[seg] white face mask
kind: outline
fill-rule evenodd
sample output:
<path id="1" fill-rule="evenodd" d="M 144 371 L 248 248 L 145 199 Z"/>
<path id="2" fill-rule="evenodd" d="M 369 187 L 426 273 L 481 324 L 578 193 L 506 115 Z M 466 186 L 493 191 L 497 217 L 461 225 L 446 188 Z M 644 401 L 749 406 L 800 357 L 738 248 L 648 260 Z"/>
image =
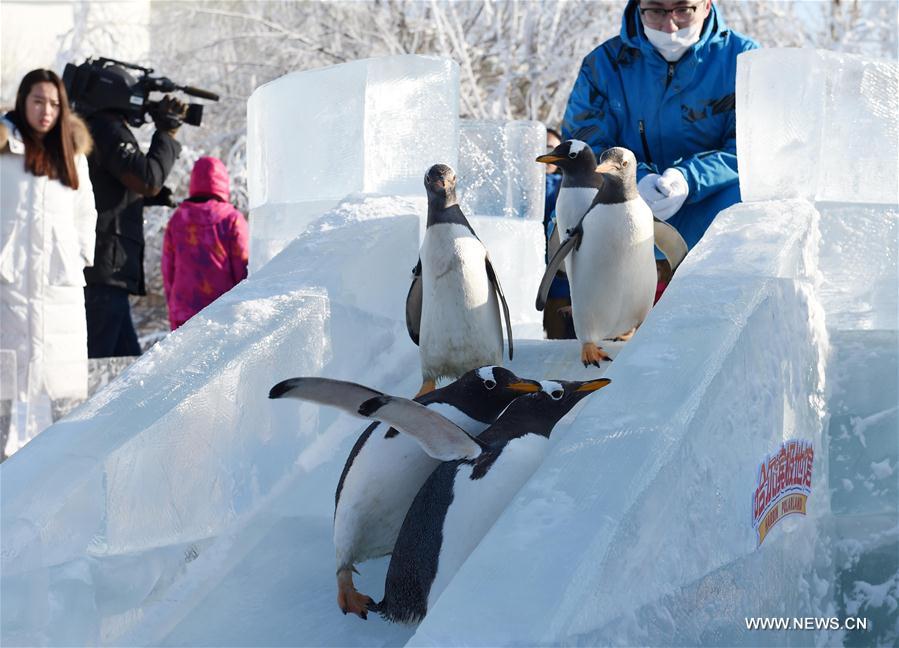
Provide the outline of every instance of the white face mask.
<path id="1" fill-rule="evenodd" d="M 704 21 L 698 21 L 694 24 L 671 33 L 660 31 L 644 26 L 644 32 L 650 42 L 668 62 L 678 61 L 689 48 L 699 41 Z"/>

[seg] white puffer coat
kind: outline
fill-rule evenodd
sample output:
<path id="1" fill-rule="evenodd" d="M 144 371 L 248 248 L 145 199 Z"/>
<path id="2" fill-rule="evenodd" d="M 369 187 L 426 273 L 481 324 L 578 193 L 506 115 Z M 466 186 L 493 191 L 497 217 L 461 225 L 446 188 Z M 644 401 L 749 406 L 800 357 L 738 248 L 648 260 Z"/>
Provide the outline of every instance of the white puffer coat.
<path id="1" fill-rule="evenodd" d="M 52 398 L 85 398 L 87 394 L 87 341 L 83 288 L 83 268 L 93 263 L 95 237 L 96 213 L 86 156 L 92 144 L 85 123 L 71 116 L 79 187 L 75 191 L 56 180 L 29 174 L 24 167 L 24 144 L 14 124 L 6 118 L 0 119 L 0 350 L 15 350 L 17 368 L 15 394 L 8 383 L 1 386 L 0 398 L 29 402 L 43 393 Z"/>

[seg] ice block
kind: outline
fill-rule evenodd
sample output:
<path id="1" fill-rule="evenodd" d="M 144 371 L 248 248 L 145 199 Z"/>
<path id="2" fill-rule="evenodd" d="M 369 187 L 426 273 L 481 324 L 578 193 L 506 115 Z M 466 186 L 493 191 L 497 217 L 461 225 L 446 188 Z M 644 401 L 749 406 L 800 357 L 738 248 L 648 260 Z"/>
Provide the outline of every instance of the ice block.
<path id="1" fill-rule="evenodd" d="M 899 186 L 896 181 L 899 156 L 899 75 L 895 61 L 877 60 L 819 50 L 776 48 L 752 51 L 739 55 L 736 84 L 737 143 L 742 199 L 747 201 L 802 197 L 810 200 L 894 204 L 899 200 Z"/>
<path id="2" fill-rule="evenodd" d="M 251 269 L 257 269 L 315 218 L 349 194 L 359 192 L 418 196 L 422 191 L 422 177 L 429 166 L 438 161 L 453 165 L 457 164 L 459 95 L 458 66 L 452 60 L 432 57 L 407 55 L 359 60 L 335 66 L 289 74 L 257 88 L 248 101 L 248 154 L 251 237 Z"/>
<path id="3" fill-rule="evenodd" d="M 544 153 L 546 132 L 543 123 L 532 121 L 472 120 L 462 120 L 460 124 L 460 143 L 458 176 L 461 207 L 471 216 L 499 216 L 539 220 L 543 219 L 545 182 L 544 177 L 545 167 L 535 161 L 536 157 Z"/>

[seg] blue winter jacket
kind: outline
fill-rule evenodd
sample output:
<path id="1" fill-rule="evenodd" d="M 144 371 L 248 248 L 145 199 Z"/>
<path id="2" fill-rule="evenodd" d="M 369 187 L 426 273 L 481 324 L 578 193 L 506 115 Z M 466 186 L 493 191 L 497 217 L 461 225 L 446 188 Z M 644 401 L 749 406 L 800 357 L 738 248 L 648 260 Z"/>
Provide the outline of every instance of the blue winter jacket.
<path id="1" fill-rule="evenodd" d="M 736 59 L 740 53 L 758 48 L 756 41 L 728 29 L 714 3 L 704 24 L 700 40 L 675 63 L 668 63 L 655 49 L 645 36 L 635 0 L 631 0 L 625 8 L 620 35 L 603 43 L 584 59 L 567 106 L 562 131 L 564 139 L 577 138 L 588 143 L 597 155 L 610 146 L 623 146 L 633 151 L 638 161 L 638 180 L 650 172 L 661 173 L 672 166 L 683 173 L 690 188 L 686 205 L 698 202 L 727 187 L 738 183 L 736 149 L 735 92 Z"/>

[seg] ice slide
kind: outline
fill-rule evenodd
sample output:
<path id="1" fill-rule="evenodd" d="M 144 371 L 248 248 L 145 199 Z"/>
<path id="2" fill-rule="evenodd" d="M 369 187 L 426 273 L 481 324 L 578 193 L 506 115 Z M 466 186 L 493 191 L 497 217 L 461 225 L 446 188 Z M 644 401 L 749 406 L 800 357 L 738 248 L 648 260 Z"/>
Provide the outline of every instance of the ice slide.
<path id="1" fill-rule="evenodd" d="M 362 422 L 322 408 L 266 399 L 269 386 L 290 375 L 313 374 L 356 380 L 390 392 L 412 394 L 418 386 L 417 351 L 404 332 L 402 305 L 417 247 L 421 201 L 370 195 L 353 195 L 317 221 L 267 265 L 160 344 L 96 397 L 1 466 L 2 645 L 463 645 L 655 643 L 783 644 L 785 635 L 747 632 L 742 617 L 859 615 L 884 619 L 877 642 L 895 638 L 895 528 L 897 296 L 896 239 L 899 222 L 895 197 L 860 193 L 861 169 L 845 194 L 820 199 L 818 180 L 769 190 L 745 178 L 746 203 L 722 213 L 634 339 L 622 347 L 605 373 L 614 384 L 586 400 L 557 426 L 552 453 L 471 556 L 420 626 L 410 628 L 342 616 L 336 607 L 331 522 L 334 485 Z M 767 137 L 769 149 L 785 156 L 799 150 L 824 173 L 820 136 L 833 112 L 833 74 L 840 71 L 864 88 L 885 88 L 884 94 L 856 93 L 874 110 L 858 112 L 895 134 L 896 67 L 821 54 L 769 51 L 744 60 L 737 109 L 766 91 L 770 102 L 820 96 L 822 113 L 815 129 L 785 128 L 786 138 Z M 597 375 L 577 365 L 577 343 L 539 341 L 528 286 L 536 286 L 540 264 L 512 263 L 522 255 L 539 257 L 539 226 L 527 221 L 477 219 L 475 225 L 490 249 L 509 293 L 519 340 L 512 368 L 523 375 L 561 377 Z M 761 463 L 790 439 L 811 443 L 815 458 L 806 515 L 788 515 L 759 543 L 751 511 Z M 776 62 L 780 69 L 815 70 L 820 87 L 754 81 L 749 74 Z M 359 588 L 377 597 L 382 593 L 386 559 L 360 565 Z M 866 143 L 864 154 L 895 165 L 895 137 Z M 801 632 L 791 642 L 831 642 L 834 636 Z"/>

